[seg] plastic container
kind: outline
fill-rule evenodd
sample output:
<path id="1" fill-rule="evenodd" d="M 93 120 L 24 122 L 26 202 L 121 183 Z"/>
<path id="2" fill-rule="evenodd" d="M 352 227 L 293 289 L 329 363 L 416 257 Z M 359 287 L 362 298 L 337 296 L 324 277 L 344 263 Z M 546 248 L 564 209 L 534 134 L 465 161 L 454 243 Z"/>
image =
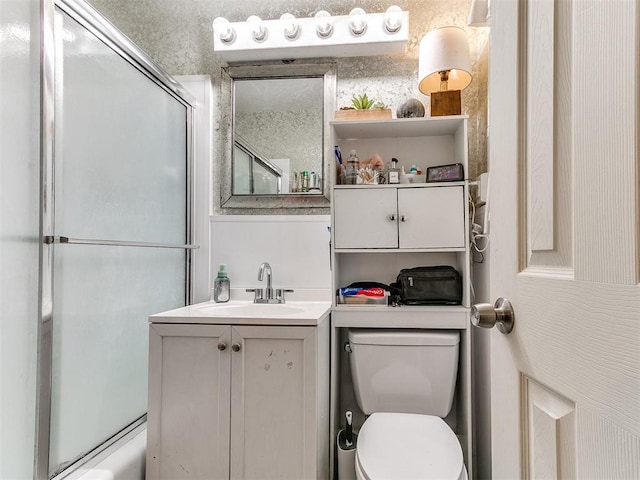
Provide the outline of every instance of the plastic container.
<path id="1" fill-rule="evenodd" d="M 389 303 L 389 292 L 385 292 L 385 295 L 382 297 L 373 297 L 362 295 L 358 295 L 348 296 L 338 295 L 338 304 L 354 305 L 361 306 L 387 306 Z"/>
<path id="2" fill-rule="evenodd" d="M 224 303 L 230 301 L 230 280 L 227 275 L 226 270 L 226 264 L 220 264 L 218 273 L 216 278 L 214 281 L 213 298 L 214 302 L 219 303 Z"/>

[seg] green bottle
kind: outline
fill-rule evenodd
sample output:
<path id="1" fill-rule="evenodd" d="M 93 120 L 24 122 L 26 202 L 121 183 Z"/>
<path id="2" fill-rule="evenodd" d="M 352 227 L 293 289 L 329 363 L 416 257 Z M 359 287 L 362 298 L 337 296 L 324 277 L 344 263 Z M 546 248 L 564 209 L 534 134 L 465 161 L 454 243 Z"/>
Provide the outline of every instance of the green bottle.
<path id="1" fill-rule="evenodd" d="M 230 280 L 227 275 L 226 270 L 226 264 L 220 264 L 219 269 L 217 276 L 214 281 L 214 293 L 213 298 L 215 303 L 224 303 L 229 301 L 230 297 Z"/>

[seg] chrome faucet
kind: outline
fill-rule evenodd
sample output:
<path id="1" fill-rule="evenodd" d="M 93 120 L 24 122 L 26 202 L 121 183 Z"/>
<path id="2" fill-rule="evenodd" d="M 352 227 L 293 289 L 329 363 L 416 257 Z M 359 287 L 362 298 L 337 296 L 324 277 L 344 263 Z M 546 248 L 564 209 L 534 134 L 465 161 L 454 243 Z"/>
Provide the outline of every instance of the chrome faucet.
<path id="1" fill-rule="evenodd" d="M 293 289 L 284 289 L 280 288 L 274 289 L 272 286 L 272 268 L 268 262 L 264 262 L 259 266 L 258 276 L 258 280 L 262 281 L 266 271 L 266 288 L 260 288 L 246 289 L 247 292 L 254 292 L 254 303 L 280 304 L 285 303 L 284 294 L 286 292 L 293 292 Z"/>
<path id="2" fill-rule="evenodd" d="M 264 272 L 266 271 L 267 278 L 266 279 L 266 287 L 264 299 L 268 300 L 273 299 L 272 276 L 272 268 L 268 262 L 264 262 L 259 266 L 258 276 L 258 280 L 261 281 L 263 280 Z"/>

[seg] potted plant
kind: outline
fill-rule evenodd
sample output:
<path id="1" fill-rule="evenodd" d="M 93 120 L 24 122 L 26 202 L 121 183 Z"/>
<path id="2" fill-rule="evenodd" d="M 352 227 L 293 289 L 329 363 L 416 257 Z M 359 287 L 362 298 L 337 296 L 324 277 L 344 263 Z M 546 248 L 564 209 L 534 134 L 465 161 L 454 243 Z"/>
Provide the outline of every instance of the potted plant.
<path id="1" fill-rule="evenodd" d="M 335 113 L 335 120 L 373 120 L 388 119 L 392 118 L 392 112 L 385 104 L 367 96 L 369 95 L 365 93 L 361 95 L 352 97 L 352 106 L 347 107 L 343 107 Z"/>

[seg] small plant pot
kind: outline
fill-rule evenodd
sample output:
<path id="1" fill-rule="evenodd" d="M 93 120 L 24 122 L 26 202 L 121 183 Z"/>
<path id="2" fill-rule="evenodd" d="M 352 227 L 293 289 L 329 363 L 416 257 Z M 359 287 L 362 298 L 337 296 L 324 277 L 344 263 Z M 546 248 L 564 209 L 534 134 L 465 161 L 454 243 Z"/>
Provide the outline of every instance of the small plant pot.
<path id="1" fill-rule="evenodd" d="M 337 121 L 348 120 L 352 121 L 373 120 L 383 120 L 392 118 L 392 113 L 391 109 L 372 109 L 362 110 L 350 109 L 348 110 L 336 110 L 334 119 Z"/>

